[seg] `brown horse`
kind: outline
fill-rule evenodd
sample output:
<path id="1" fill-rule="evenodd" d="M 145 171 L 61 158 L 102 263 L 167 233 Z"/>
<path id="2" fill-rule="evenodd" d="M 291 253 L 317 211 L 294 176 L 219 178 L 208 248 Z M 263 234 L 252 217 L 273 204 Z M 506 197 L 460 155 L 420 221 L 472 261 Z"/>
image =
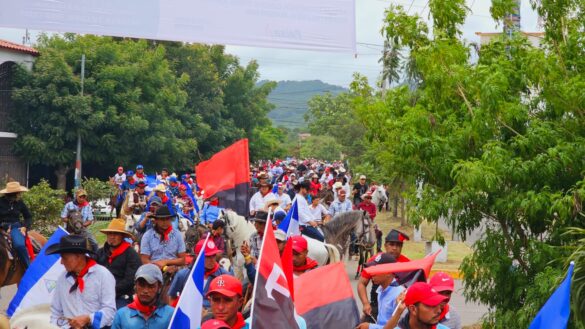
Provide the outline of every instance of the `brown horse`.
<path id="1" fill-rule="evenodd" d="M 10 246 L 8 242 L 9 236 L 5 238 L 1 232 L 0 241 L 0 287 L 6 286 L 19 283 L 23 276 L 25 271 L 24 266 L 17 258 L 14 250 L 10 250 Z M 46 244 L 47 240 L 43 235 L 35 231 L 29 231 L 28 233 L 36 253 L 38 253 L 42 247 Z"/>

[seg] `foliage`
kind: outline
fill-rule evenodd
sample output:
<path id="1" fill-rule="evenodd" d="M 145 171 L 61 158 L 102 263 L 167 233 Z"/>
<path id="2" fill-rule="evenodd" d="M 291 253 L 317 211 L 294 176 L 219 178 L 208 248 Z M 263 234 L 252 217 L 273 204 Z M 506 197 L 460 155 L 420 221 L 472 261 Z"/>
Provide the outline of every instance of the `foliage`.
<path id="1" fill-rule="evenodd" d="M 300 141 L 301 145 L 300 154 L 302 158 L 313 158 L 325 160 L 333 161 L 341 159 L 341 155 L 342 147 L 333 137 L 326 135 L 317 135 L 308 137 Z"/>
<path id="2" fill-rule="evenodd" d="M 92 203 L 92 206 L 95 210 L 95 204 L 98 200 L 103 199 L 107 199 L 116 192 L 116 188 L 108 181 L 102 181 L 96 178 L 87 178 L 86 176 L 82 182 L 82 186 L 88 194 L 88 201 Z"/>
<path id="3" fill-rule="evenodd" d="M 406 57 L 392 61 L 392 81 L 403 76 L 409 82 L 381 92 L 373 90 L 357 75 L 352 88 L 358 121 L 366 127 L 367 150 L 363 156 L 387 178 L 399 177 L 410 185 L 408 195 L 412 222 L 435 221 L 442 217 L 463 237 L 482 226 L 486 231 L 474 247 L 474 252 L 462 265 L 466 297 L 489 305 L 493 312 L 486 318 L 485 327 L 510 328 L 526 327 L 566 273 L 567 260 L 582 254 L 570 254 L 583 242 L 565 233 L 568 227 L 583 227 L 582 207 L 585 196 L 585 147 L 585 103 L 582 93 L 585 82 L 585 48 L 583 44 L 583 3 L 578 1 L 544 1 L 532 3 L 546 20 L 542 48 L 535 48 L 520 34 L 499 38 L 479 50 L 477 62 L 472 62 L 471 48 L 459 39 L 461 25 L 468 10 L 462 0 L 429 1 L 433 29 L 428 32 L 418 17 L 409 18 L 400 6 L 391 6 L 386 15 L 394 20 L 387 20 L 383 33 L 388 43 Z M 503 19 L 513 7 L 501 0 L 492 11 L 495 19 Z M 573 298 L 573 314 L 583 314 L 582 304 Z M 423 181 L 422 197 L 418 198 L 414 187 L 416 181 Z M 580 328 L 583 319 L 571 318 L 569 328 Z M 583 292 L 585 282 L 576 280 L 572 291 Z"/>
<path id="4" fill-rule="evenodd" d="M 250 140 L 250 151 L 251 157 L 250 161 L 254 161 L 262 159 L 267 159 L 280 158 L 286 156 L 286 150 L 284 146 L 286 139 L 286 135 L 284 129 L 267 126 L 263 126 L 261 127 L 256 127 Z"/>
<path id="5" fill-rule="evenodd" d="M 60 214 L 64 206 L 65 191 L 61 190 L 52 189 L 47 181 L 43 179 L 36 185 L 29 189 L 29 191 L 23 194 L 23 200 L 29 209 L 33 219 L 33 229 L 38 231 L 47 236 L 51 235 L 55 230 L 57 226 L 61 224 L 61 219 Z"/>

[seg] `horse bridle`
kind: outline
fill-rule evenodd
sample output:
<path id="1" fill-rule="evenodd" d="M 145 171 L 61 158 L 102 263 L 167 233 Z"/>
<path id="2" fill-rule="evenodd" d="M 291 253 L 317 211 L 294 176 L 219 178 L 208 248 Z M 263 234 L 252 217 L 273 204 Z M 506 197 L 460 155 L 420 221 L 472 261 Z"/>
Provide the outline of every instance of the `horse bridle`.
<path id="1" fill-rule="evenodd" d="M 370 226 L 367 222 L 366 216 L 368 216 L 368 215 L 364 210 L 361 217 L 361 219 L 362 231 L 360 235 L 356 237 L 356 244 L 360 244 L 366 247 L 368 247 L 368 246 L 364 238 L 366 234 L 369 234 L 369 226 Z"/>

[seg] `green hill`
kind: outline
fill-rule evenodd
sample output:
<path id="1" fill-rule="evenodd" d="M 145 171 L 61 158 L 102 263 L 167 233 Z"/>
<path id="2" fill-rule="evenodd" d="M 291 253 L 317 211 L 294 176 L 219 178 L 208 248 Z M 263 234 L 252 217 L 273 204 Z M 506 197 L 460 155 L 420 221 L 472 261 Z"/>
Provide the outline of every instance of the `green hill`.
<path id="1" fill-rule="evenodd" d="M 345 88 L 325 83 L 319 80 L 311 81 L 280 81 L 272 92 L 268 97 L 269 101 L 277 107 L 267 115 L 273 121 L 276 126 L 284 126 L 292 129 L 306 126 L 303 116 L 307 110 L 307 103 L 313 96 L 329 92 L 333 94 L 337 94 L 347 91 Z M 265 83 L 265 81 L 261 81 L 260 84 Z"/>

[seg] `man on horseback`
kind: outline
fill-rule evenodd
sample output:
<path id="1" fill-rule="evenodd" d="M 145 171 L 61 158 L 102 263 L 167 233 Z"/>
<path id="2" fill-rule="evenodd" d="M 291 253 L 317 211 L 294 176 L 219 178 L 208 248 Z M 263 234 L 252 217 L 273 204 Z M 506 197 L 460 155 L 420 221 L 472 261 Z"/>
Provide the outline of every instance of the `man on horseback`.
<path id="1" fill-rule="evenodd" d="M 267 200 L 272 199 L 276 199 L 276 197 L 271 191 L 272 187 L 270 183 L 261 180 L 259 187 L 259 191 L 254 194 L 250 200 L 249 204 L 250 214 L 252 216 L 254 216 L 256 212 L 261 210 L 265 208 Z"/>
<path id="2" fill-rule="evenodd" d="M 205 225 L 209 227 L 219 218 L 221 210 L 219 207 L 219 200 L 217 196 L 213 196 L 205 202 L 203 207 L 201 211 L 200 220 L 201 224 Z"/>
<path id="3" fill-rule="evenodd" d="M 140 249 L 142 264 L 152 263 L 156 265 L 164 271 L 169 267 L 171 271 L 177 266 L 185 265 L 186 251 L 185 243 L 179 232 L 172 227 L 171 220 L 172 216 L 168 208 L 163 205 L 157 209 L 154 215 L 154 226 L 146 232 L 142 238 Z"/>
<path id="4" fill-rule="evenodd" d="M 318 230 L 318 224 L 315 220 L 314 222 L 306 197 L 308 194 L 310 187 L 310 182 L 306 180 L 298 184 L 299 191 L 296 198 L 297 202 L 299 218 L 299 222 L 301 229 L 302 234 L 317 240 L 324 242 L 324 237 L 322 233 Z"/>
<path id="5" fill-rule="evenodd" d="M 28 208 L 21 198 L 21 193 L 28 191 L 26 187 L 20 186 L 19 182 L 9 182 L 4 189 L 0 191 L 3 195 L 0 199 L 0 230 L 6 232 L 10 232 L 13 247 L 25 268 L 29 268 L 30 260 L 25 244 L 25 237 L 32 224 L 32 217 Z M 20 219 L 21 215 L 24 221 L 24 225 L 21 224 Z"/>
<path id="6" fill-rule="evenodd" d="M 353 200 L 355 205 L 357 206 L 361 201 L 361 196 L 367 192 L 368 190 L 368 186 L 366 182 L 366 177 L 365 175 L 361 175 L 358 182 L 354 184 L 353 191 Z"/>
<path id="7" fill-rule="evenodd" d="M 64 207 L 61 213 L 61 217 L 66 226 L 67 231 L 71 234 L 75 234 L 84 236 L 88 238 L 92 245 L 94 253 L 99 248 L 96 240 L 92 233 L 87 229 L 94 221 L 92 206 L 88 203 L 87 192 L 83 189 L 78 189 L 75 193 L 75 199 L 67 203 Z"/>
<path id="8" fill-rule="evenodd" d="M 338 193 L 338 198 L 332 202 L 329 209 L 329 213 L 331 217 L 333 217 L 337 214 L 348 212 L 353 210 L 353 206 L 351 202 L 346 198 L 346 191 L 342 189 L 340 189 Z"/>
<path id="9" fill-rule="evenodd" d="M 145 210 L 147 205 L 147 196 L 145 192 L 145 189 L 147 185 L 145 181 L 141 181 L 136 184 L 135 189 L 130 191 L 128 197 L 127 206 L 128 214 L 140 216 Z"/>

